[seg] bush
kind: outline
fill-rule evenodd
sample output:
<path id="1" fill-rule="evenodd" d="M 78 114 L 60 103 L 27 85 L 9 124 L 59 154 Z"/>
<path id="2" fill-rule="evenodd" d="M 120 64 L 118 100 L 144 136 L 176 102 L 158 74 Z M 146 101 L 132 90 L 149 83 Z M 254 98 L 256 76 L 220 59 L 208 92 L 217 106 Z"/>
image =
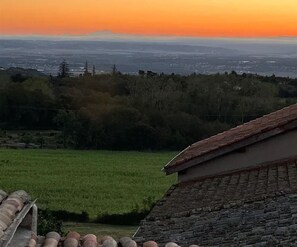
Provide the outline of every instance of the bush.
<path id="1" fill-rule="evenodd" d="M 106 213 L 98 216 L 94 222 L 97 223 L 107 224 L 116 225 L 139 225 L 140 221 L 144 219 L 148 214 L 151 210 L 155 204 L 155 200 L 153 198 L 149 197 L 148 198 L 143 200 L 142 205 L 142 206 L 137 205 L 136 203 L 132 211 L 126 213 L 120 214 L 110 214 Z"/>
<path id="2" fill-rule="evenodd" d="M 33 136 L 29 134 L 27 134 L 23 135 L 20 139 L 20 141 L 28 145 L 30 143 L 34 142 L 34 137 Z"/>
<path id="3" fill-rule="evenodd" d="M 80 213 L 69 212 L 65 210 L 58 210 L 52 211 L 54 210 L 48 210 L 48 209 L 44 211 L 47 212 L 49 212 L 51 216 L 55 218 L 56 220 L 61 221 L 66 221 L 81 222 L 86 223 L 84 222 L 89 222 L 89 216 L 87 212 L 83 211 Z M 41 211 L 43 211 L 42 209 Z"/>
<path id="4" fill-rule="evenodd" d="M 45 235 L 49 232 L 50 232 L 54 231 L 60 233 L 58 234 L 63 234 L 62 227 L 62 221 L 57 219 L 49 209 L 41 210 L 41 208 L 38 212 L 38 225 L 37 227 L 39 236 L 40 235 Z"/>

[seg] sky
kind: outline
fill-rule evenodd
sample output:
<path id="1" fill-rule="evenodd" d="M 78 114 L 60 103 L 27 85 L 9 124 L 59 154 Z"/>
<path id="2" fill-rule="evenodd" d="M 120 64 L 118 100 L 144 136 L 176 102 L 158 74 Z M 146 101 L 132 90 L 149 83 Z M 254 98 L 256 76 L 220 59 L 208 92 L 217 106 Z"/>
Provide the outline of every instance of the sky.
<path id="1" fill-rule="evenodd" d="M 119 34 L 159 36 L 214 37 L 254 37 L 297 37 L 297 0 L 47 0 L 0 0 L 0 35 L 87 35 L 102 31 L 107 31 Z"/>

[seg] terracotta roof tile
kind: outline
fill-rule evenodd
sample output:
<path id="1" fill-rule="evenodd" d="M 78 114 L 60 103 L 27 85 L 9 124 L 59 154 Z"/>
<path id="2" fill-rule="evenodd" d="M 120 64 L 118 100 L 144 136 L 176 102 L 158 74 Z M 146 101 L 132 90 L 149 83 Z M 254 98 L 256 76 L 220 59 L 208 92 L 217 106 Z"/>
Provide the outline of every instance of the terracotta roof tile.
<path id="1" fill-rule="evenodd" d="M 65 237 L 56 232 L 50 232 L 44 236 L 38 236 L 31 231 L 28 237 L 21 238 L 16 241 L 17 246 L 36 247 L 48 246 L 67 247 L 99 247 L 97 246 L 106 247 L 136 247 L 140 246 L 147 247 L 158 247 L 158 243 L 151 241 L 144 242 L 143 245 L 138 245 L 131 237 L 124 237 L 119 240 L 119 242 L 115 241 L 112 237 L 108 236 L 97 237 L 91 233 L 83 236 L 76 232 L 69 232 Z M 19 190 L 8 195 L 4 191 L 0 190 L 0 247 L 4 242 L 4 246 L 6 246 L 7 232 L 11 234 L 15 234 L 17 227 L 14 223 L 21 220 L 17 217 L 22 214 L 30 204 L 34 204 L 36 201 L 30 202 L 30 196 L 25 191 Z M 176 243 L 170 243 L 171 245 L 178 246 Z M 13 244 L 7 246 L 15 246 Z"/>
<path id="2" fill-rule="evenodd" d="M 117 243 L 111 236 L 98 237 L 92 234 L 88 234 L 84 236 L 80 236 L 80 234 L 76 232 L 72 232 L 68 233 L 66 237 L 61 237 L 59 233 L 53 232 L 49 232 L 45 237 L 41 236 L 36 236 L 34 233 L 29 240 L 26 246 L 31 247 L 53 246 L 66 247 L 95 247 L 99 246 L 104 247 L 128 247 L 133 246 L 137 247 L 142 245 L 137 245 L 137 243 L 129 237 L 123 237 Z M 143 247 L 158 247 L 159 245 L 154 241 L 147 241 L 142 244 Z M 173 246 L 180 247 L 175 243 L 171 242 L 166 245 L 175 247 Z M 107 238 L 103 241 L 101 240 Z"/>
<path id="3" fill-rule="evenodd" d="M 263 134 L 272 130 L 280 128 L 279 133 L 286 130 L 281 130 L 284 126 L 292 122 L 297 121 L 297 104 L 295 104 L 282 109 L 259 118 L 216 135 L 193 144 L 187 148 L 178 155 L 165 166 L 164 170 L 169 174 L 179 170 L 179 167 L 184 163 L 192 160 L 196 158 L 202 157 L 208 154 L 219 150 L 230 145 L 239 143 L 251 137 Z"/>
<path id="4" fill-rule="evenodd" d="M 17 191 L 7 196 L 7 195 L 4 191 L 0 190 L 0 242 L 3 236 L 4 237 L 6 232 L 14 221 L 18 215 L 19 213 L 29 201 L 29 195 L 24 191 Z"/>
<path id="5" fill-rule="evenodd" d="M 254 168 L 233 172 L 225 175 L 202 178 L 195 180 L 174 185 L 156 205 L 151 212 L 149 217 L 166 217 L 181 213 L 190 212 L 190 211 L 204 208 L 211 209 L 221 208 L 232 203 L 242 203 L 250 201 L 262 200 L 264 198 L 273 197 L 280 194 L 288 194 L 297 192 L 297 157 L 291 159 L 279 161 L 272 163 L 262 165 Z"/>

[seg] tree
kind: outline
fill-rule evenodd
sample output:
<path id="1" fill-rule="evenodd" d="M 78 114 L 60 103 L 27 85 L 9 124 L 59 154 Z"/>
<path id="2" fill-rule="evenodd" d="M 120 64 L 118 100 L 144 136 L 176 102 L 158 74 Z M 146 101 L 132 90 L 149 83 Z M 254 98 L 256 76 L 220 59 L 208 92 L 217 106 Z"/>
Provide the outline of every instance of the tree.
<path id="1" fill-rule="evenodd" d="M 145 71 L 141 70 L 139 70 L 138 74 L 140 74 L 138 75 L 142 77 L 145 76 Z"/>
<path id="2" fill-rule="evenodd" d="M 77 117 L 75 112 L 71 111 L 63 110 L 59 110 L 54 120 L 59 129 L 62 131 L 63 139 L 63 144 L 64 148 L 72 144 L 69 143 L 74 143 L 75 141 L 75 137 L 76 131 L 75 133 L 77 122 Z"/>
<path id="3" fill-rule="evenodd" d="M 94 77 L 96 74 L 96 72 L 95 65 L 93 65 L 93 69 L 92 74 Z"/>
<path id="4" fill-rule="evenodd" d="M 114 64 L 112 68 L 112 75 L 118 74 L 117 73 L 117 68 L 115 64 Z"/>
<path id="5" fill-rule="evenodd" d="M 88 69 L 88 62 L 87 61 L 85 62 L 84 75 L 88 75 L 89 74 Z"/>
<path id="6" fill-rule="evenodd" d="M 59 72 L 58 77 L 62 78 L 69 77 L 69 67 L 68 63 L 64 60 L 63 60 L 59 67 Z"/>

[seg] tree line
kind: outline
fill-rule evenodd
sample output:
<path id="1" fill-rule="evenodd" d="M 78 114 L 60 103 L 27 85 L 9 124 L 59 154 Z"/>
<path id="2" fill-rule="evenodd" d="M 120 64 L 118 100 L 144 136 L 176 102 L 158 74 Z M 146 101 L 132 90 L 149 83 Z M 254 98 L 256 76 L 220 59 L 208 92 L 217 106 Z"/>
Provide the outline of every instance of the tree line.
<path id="1" fill-rule="evenodd" d="M 39 76 L 22 73 L 13 74 L 1 70 L 0 77 L 0 130 L 60 130 L 60 137 L 64 147 L 83 149 L 144 150 L 179 150 L 190 144 L 293 103 L 297 102 L 297 79 L 247 74 L 240 75 L 235 72 L 229 73 L 209 75 L 194 74 L 186 76 L 178 75 L 171 75 L 141 72 L 137 75 L 131 75 L 116 73 L 95 75 L 95 74 L 76 77 L 69 77 L 67 64 L 61 65 L 59 76 Z"/>

